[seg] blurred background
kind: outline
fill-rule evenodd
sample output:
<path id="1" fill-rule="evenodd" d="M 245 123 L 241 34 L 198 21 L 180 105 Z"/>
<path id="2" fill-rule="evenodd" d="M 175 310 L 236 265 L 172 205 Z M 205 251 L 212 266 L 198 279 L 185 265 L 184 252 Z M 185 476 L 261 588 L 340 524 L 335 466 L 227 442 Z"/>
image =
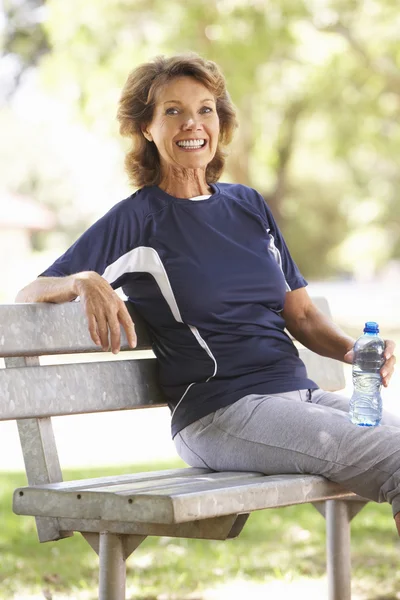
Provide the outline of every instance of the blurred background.
<path id="1" fill-rule="evenodd" d="M 60 254 L 86 227 L 118 201 L 132 193 L 123 170 L 124 145 L 118 133 L 115 115 L 120 91 L 130 70 L 156 55 L 193 50 L 219 63 L 226 77 L 228 88 L 239 113 L 240 124 L 223 179 L 253 186 L 263 194 L 278 220 L 300 269 L 308 280 L 340 281 L 352 284 L 397 285 L 400 278 L 400 128 L 399 13 L 397 0 L 189 0 L 84 0 L 1 0 L 0 5 L 0 235 L 1 255 L 0 301 L 12 301 L 17 290 Z"/>
<path id="2" fill-rule="evenodd" d="M 250 185 L 260 191 L 272 209 L 296 261 L 310 285 L 309 293 L 328 296 L 335 320 L 354 336 L 360 334 L 365 320 L 379 320 L 383 335 L 400 341 L 400 19 L 399 0 L 167 0 L 0 0 L 0 302 L 13 303 L 17 290 L 37 276 L 93 222 L 118 201 L 132 193 L 123 170 L 124 144 L 119 135 L 115 115 L 121 89 L 131 69 L 156 55 L 191 50 L 217 62 L 223 70 L 240 121 L 223 180 Z M 100 457 L 104 464 L 171 457 L 176 454 L 169 438 L 169 414 L 160 408 L 157 420 L 152 412 L 132 422 L 123 417 L 116 426 L 126 428 L 120 439 L 124 450 L 100 443 Z M 99 451 L 87 437 L 87 426 L 100 441 L 111 423 L 96 416 L 88 423 L 84 417 L 56 425 L 61 442 L 61 456 L 70 467 L 79 460 L 88 465 L 99 458 Z M 0 470 L 23 467 L 14 424 L 1 425 Z M 400 383 L 396 374 L 385 398 L 394 411 L 399 410 Z M 85 445 L 71 448 L 71 430 L 87 439 Z M 352 390 L 348 368 L 346 391 Z M 15 440 L 15 452 L 8 451 Z M 315 597 L 322 598 L 320 587 Z"/>

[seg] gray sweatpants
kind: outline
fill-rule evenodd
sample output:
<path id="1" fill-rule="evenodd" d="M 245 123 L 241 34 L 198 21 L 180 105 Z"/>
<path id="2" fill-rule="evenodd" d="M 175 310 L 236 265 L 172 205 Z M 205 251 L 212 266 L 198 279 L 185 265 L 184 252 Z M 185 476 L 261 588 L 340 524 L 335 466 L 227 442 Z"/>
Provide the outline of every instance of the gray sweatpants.
<path id="1" fill-rule="evenodd" d="M 269 395 L 248 395 L 231 405 L 220 409 L 189 425 L 175 436 L 174 441 L 178 454 L 189 465 L 195 467 L 206 467 L 216 471 L 253 471 L 268 474 L 318 474 L 341 484 L 346 488 L 374 501 L 391 503 L 394 516 L 400 509 L 400 419 L 385 412 L 380 427 L 362 427 L 354 425 L 348 419 L 349 400 L 338 394 L 315 389 L 311 395 L 307 389 L 288 393 Z"/>

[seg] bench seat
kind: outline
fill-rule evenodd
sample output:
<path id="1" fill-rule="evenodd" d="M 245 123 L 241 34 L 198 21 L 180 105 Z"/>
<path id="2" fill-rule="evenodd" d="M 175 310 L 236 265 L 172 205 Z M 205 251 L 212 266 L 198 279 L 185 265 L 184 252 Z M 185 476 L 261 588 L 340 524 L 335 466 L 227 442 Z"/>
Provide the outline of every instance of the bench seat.
<path id="1" fill-rule="evenodd" d="M 14 493 L 13 507 L 16 514 L 76 519 L 93 519 L 170 525 L 234 514 L 248 513 L 257 510 L 332 499 L 348 499 L 357 496 L 320 476 L 300 475 L 288 475 L 266 476 L 260 473 L 238 472 L 216 472 L 195 468 L 180 469 L 56 483 L 18 488 Z"/>

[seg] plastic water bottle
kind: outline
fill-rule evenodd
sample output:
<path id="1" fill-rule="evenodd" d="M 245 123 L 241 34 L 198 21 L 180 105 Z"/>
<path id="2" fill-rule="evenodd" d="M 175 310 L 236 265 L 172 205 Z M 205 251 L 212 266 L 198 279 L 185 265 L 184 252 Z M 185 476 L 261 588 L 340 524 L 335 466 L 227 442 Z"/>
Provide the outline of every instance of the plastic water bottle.
<path id="1" fill-rule="evenodd" d="M 385 346 L 384 340 L 378 336 L 379 328 L 378 323 L 372 322 L 367 322 L 364 329 L 364 333 L 356 342 L 354 346 L 353 368 L 352 370 L 354 391 L 350 401 L 350 418 L 353 423 L 362 426 L 379 426 L 382 416 L 381 381 L 380 370 L 385 361 L 383 354 Z"/>

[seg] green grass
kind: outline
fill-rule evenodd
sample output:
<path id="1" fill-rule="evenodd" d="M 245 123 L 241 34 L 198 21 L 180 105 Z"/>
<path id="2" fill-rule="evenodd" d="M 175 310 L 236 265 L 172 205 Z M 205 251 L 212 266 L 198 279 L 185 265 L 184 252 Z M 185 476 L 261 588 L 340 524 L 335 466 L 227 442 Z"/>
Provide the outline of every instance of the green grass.
<path id="1" fill-rule="evenodd" d="M 200 599 L 202 590 L 235 578 L 262 582 L 277 578 L 294 579 L 301 577 L 320 578 L 325 574 L 325 526 L 322 518 L 311 505 L 256 512 L 252 514 L 239 538 L 224 542 L 174 539 L 170 538 L 148 538 L 130 558 L 127 564 L 127 583 L 131 600 L 154 600 L 159 597 L 183 600 L 188 597 Z M 45 544 L 38 544 L 33 518 L 13 515 L 11 508 L 11 497 L 15 487 L 26 484 L 23 474 L 2 473 L 0 477 L 0 558 L 0 598 L 9 600 L 18 594 L 19 599 L 46 590 L 56 600 L 62 593 L 71 598 L 95 600 L 98 572 L 97 557 L 80 535 L 76 534 L 73 538 Z M 400 546 L 389 506 L 370 503 L 354 520 L 352 530 L 353 586 L 363 600 L 395 600 L 400 589 L 400 573 L 397 568 L 400 554 Z M 125 467 L 97 470 L 67 471 L 66 479 L 109 475 L 128 471 Z M 165 464 L 135 465 L 129 471 L 154 470 L 182 466 L 180 461 Z"/>

